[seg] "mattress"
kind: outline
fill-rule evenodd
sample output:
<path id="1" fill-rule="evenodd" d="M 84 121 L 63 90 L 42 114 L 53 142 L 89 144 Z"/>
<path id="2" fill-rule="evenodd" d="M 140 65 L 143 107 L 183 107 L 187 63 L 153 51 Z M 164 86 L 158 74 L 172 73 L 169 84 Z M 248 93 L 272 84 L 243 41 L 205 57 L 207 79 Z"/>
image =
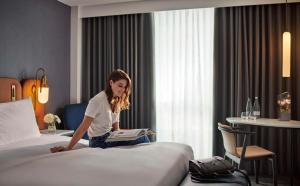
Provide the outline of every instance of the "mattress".
<path id="1" fill-rule="evenodd" d="M 38 186 L 45 185 L 81 185 L 114 186 L 120 185 L 125 186 L 134 186 L 138 185 L 149 186 L 174 186 L 179 184 L 184 178 L 188 171 L 188 161 L 193 158 L 193 152 L 191 147 L 183 144 L 163 142 L 130 146 L 117 147 L 105 149 L 88 147 L 88 141 L 82 140 L 75 146 L 74 150 L 58 153 L 50 153 L 49 148 L 58 145 L 67 145 L 70 139 L 69 137 L 62 136 L 40 135 L 42 136 L 3 146 L 0 146 L 0 185 L 13 186 L 22 185 Z"/>

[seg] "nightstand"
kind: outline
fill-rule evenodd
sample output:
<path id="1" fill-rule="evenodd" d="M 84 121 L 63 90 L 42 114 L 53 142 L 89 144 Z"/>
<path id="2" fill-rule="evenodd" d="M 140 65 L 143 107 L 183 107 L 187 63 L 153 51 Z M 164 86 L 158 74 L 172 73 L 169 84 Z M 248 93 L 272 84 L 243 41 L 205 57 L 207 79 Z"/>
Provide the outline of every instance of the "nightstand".
<path id="1" fill-rule="evenodd" d="M 49 133 L 47 129 L 42 129 L 44 130 L 40 130 L 40 133 L 44 135 L 54 135 L 63 136 L 67 136 L 71 137 L 73 135 L 74 131 L 75 130 L 56 130 L 54 134 L 54 131 L 53 133 Z"/>

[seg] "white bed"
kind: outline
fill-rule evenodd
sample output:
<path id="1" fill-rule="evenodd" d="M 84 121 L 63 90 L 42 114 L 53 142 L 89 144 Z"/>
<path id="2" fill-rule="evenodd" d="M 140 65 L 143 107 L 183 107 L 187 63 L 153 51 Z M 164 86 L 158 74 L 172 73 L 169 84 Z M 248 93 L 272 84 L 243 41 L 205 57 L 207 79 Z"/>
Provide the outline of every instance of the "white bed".
<path id="1" fill-rule="evenodd" d="M 65 145 L 69 142 L 70 138 L 65 136 L 45 135 L 40 134 L 36 123 L 32 106 L 30 99 L 6 103 L 0 103 L 0 185 L 7 186 L 19 186 L 17 185 L 40 186 L 44 185 L 51 186 L 76 185 L 119 186 L 175 186 L 180 184 L 188 172 L 188 161 L 193 158 L 193 152 L 190 146 L 176 143 L 155 143 L 111 148 L 105 149 L 88 147 L 88 141 L 82 140 L 76 145 L 75 150 L 57 153 L 50 153 L 49 148 L 58 145 Z"/>
<path id="2" fill-rule="evenodd" d="M 0 185 L 28 185 L 32 186 L 51 185 L 88 185 L 115 186 L 119 185 L 126 186 L 133 186 L 137 185 L 150 186 L 173 186 L 178 185 L 188 172 L 188 160 L 193 158 L 193 154 L 191 148 L 185 145 L 173 143 L 155 143 L 143 145 L 143 144 L 130 147 L 109 148 L 107 149 L 83 147 L 86 145 L 81 144 L 77 145 L 75 150 L 59 153 L 50 153 L 49 148 L 55 145 L 66 145 L 69 140 L 69 137 L 59 136 L 43 136 L 29 139 L 0 147 Z"/>

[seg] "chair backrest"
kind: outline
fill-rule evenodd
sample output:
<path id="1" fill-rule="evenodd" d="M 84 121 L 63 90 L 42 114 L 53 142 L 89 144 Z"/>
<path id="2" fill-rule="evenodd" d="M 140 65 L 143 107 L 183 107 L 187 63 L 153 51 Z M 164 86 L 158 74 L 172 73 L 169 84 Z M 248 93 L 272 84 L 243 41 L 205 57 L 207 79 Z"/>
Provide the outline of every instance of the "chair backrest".
<path id="1" fill-rule="evenodd" d="M 235 133 L 233 131 L 231 126 L 226 125 L 219 123 L 218 124 L 218 128 L 221 132 L 222 134 L 224 147 L 227 153 L 229 153 L 236 156 L 237 155 L 237 151 L 236 149 L 237 145 Z"/>
<path id="2" fill-rule="evenodd" d="M 82 121 L 84 117 L 85 112 L 87 105 L 87 103 L 81 103 L 77 104 L 70 104 L 65 106 L 64 109 L 64 115 L 63 120 L 66 127 L 70 130 L 74 130 L 74 131 L 78 128 Z M 87 133 L 85 133 L 83 137 L 85 139 L 89 139 Z"/>

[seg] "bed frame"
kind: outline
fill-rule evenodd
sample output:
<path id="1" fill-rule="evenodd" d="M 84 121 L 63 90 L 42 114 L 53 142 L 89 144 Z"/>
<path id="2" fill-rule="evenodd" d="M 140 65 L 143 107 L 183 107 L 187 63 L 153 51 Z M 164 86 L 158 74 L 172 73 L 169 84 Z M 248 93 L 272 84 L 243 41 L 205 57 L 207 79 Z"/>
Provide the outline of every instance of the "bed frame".
<path id="1" fill-rule="evenodd" d="M 35 80 L 22 80 L 22 87 L 21 84 L 18 80 L 14 78 L 0 77 L 0 103 L 7 102 L 9 102 L 19 100 L 23 98 L 31 97 L 32 102 L 34 105 L 35 99 L 34 95 L 31 90 L 32 86 L 35 82 Z M 35 110 L 34 110 L 39 129 L 45 129 L 45 123 L 43 122 L 44 112 L 44 105 L 38 102 L 37 102 L 35 106 Z"/>
<path id="2" fill-rule="evenodd" d="M 0 102 L 7 102 L 14 101 L 22 99 L 22 88 L 20 82 L 16 79 L 14 78 L 0 77 Z"/>

